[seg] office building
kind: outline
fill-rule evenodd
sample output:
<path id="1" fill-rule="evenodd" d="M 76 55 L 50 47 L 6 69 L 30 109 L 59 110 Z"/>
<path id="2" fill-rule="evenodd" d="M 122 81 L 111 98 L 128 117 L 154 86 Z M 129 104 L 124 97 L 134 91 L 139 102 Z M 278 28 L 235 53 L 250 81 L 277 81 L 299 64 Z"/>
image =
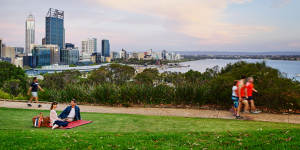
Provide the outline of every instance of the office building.
<path id="1" fill-rule="evenodd" d="M 66 49 L 74 49 L 75 47 L 75 45 L 71 43 L 66 43 L 65 46 Z"/>
<path id="2" fill-rule="evenodd" d="M 32 52 L 33 50 L 37 51 L 34 53 L 40 54 L 40 52 L 43 56 L 47 53 L 45 52 L 43 51 L 45 50 L 49 50 L 50 54 L 49 58 L 50 60 L 50 65 L 57 64 L 61 63 L 60 62 L 60 54 L 59 47 L 56 45 L 32 45 Z M 43 66 L 44 65 L 40 65 L 39 61 L 37 61 L 37 65 L 39 66 Z M 32 56 L 36 56 L 38 55 L 33 55 L 32 53 Z M 41 52 L 38 51 L 41 50 Z"/>
<path id="3" fill-rule="evenodd" d="M 51 65 L 51 52 L 50 48 L 39 46 L 41 47 L 35 47 L 32 49 L 32 53 L 33 59 L 36 59 L 36 66 L 42 66 Z"/>
<path id="4" fill-rule="evenodd" d="M 61 52 L 60 56 L 61 58 L 61 63 L 62 65 L 66 65 L 77 64 L 79 60 L 79 50 L 76 48 L 65 48 L 67 49 L 63 49 L 59 52 Z"/>
<path id="5" fill-rule="evenodd" d="M 15 48 L 13 47 L 6 46 L 2 47 L 2 54 L 1 54 L 3 58 L 10 58 L 11 62 L 10 60 L 10 63 L 13 63 L 15 59 L 15 54 L 16 56 L 15 52 Z"/>
<path id="6" fill-rule="evenodd" d="M 15 49 L 15 54 L 18 55 L 24 54 L 24 48 L 22 47 L 14 47 Z"/>
<path id="7" fill-rule="evenodd" d="M 46 38 L 44 38 L 46 37 L 42 38 L 42 45 L 46 45 Z"/>
<path id="8" fill-rule="evenodd" d="M 2 46 L 3 44 L 2 43 L 2 39 L 0 37 L 0 59 L 2 56 L 2 48 L 3 50 Z"/>
<path id="9" fill-rule="evenodd" d="M 92 53 L 96 53 L 97 51 L 97 39 L 95 38 L 90 38 L 85 41 L 82 41 L 82 49 L 81 54 L 84 55 L 91 55 Z"/>
<path id="10" fill-rule="evenodd" d="M 23 66 L 23 57 L 16 57 L 13 63 L 15 66 L 20 67 L 22 68 Z"/>
<path id="11" fill-rule="evenodd" d="M 165 60 L 166 60 L 166 56 L 167 52 L 168 51 L 164 50 L 162 52 L 162 59 Z"/>
<path id="12" fill-rule="evenodd" d="M 27 18 L 25 24 L 25 54 L 28 55 L 28 53 L 31 53 L 30 45 L 35 43 L 35 20 L 32 14 L 30 14 Z"/>
<path id="13" fill-rule="evenodd" d="M 109 40 L 104 40 L 106 39 L 102 40 L 102 56 L 106 57 L 110 57 L 110 47 Z"/>
<path id="14" fill-rule="evenodd" d="M 59 49 L 63 49 L 65 45 L 65 39 L 64 20 L 64 11 L 59 10 L 51 8 L 50 8 L 47 14 L 46 19 L 46 39 L 46 44 L 57 45 L 58 45 Z"/>
<path id="15" fill-rule="evenodd" d="M 94 64 L 98 64 L 101 63 L 102 59 L 101 61 L 101 53 L 93 53 L 91 56 L 91 60 Z"/>
<path id="16" fill-rule="evenodd" d="M 23 56 L 23 67 L 29 67 L 33 68 L 37 67 L 37 62 L 36 62 L 37 60 L 37 56 Z"/>
<path id="17" fill-rule="evenodd" d="M 112 59 L 119 59 L 120 58 L 120 54 L 117 52 L 112 52 Z"/>
<path id="18" fill-rule="evenodd" d="M 128 57 L 128 55 L 125 49 L 122 49 L 120 52 L 120 58 L 123 59 L 127 59 Z"/>

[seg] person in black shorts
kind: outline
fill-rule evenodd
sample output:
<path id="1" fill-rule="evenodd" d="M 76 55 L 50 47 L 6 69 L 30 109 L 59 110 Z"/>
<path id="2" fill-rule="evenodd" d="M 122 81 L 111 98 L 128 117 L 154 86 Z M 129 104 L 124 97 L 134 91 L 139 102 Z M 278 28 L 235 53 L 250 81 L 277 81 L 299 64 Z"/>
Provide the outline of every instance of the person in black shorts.
<path id="1" fill-rule="evenodd" d="M 35 99 L 35 102 L 38 103 L 38 90 L 40 90 L 44 92 L 44 90 L 39 86 L 37 78 L 38 77 L 34 77 L 27 94 L 28 94 L 29 96 L 31 91 L 31 96 L 29 100 L 29 103 L 27 104 L 30 108 L 32 106 L 31 103 L 32 103 L 32 99 Z M 43 106 L 39 104 L 38 107 L 42 107 Z"/>

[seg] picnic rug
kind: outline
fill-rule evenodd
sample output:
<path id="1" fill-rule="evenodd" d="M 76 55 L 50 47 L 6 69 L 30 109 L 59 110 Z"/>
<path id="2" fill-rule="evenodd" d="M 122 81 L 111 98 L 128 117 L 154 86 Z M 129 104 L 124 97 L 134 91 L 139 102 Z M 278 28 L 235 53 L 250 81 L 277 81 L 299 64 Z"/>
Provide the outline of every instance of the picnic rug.
<path id="1" fill-rule="evenodd" d="M 73 121 L 68 124 L 69 125 L 63 128 L 64 129 L 69 129 L 83 125 L 87 124 L 92 123 L 92 121 L 80 120 L 76 120 L 78 121 Z"/>

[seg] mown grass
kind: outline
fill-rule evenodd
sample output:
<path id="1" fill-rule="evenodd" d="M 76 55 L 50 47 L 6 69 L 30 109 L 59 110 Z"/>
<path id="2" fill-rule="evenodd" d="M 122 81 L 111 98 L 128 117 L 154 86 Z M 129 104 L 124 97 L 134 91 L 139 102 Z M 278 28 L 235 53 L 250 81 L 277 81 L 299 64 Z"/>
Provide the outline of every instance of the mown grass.
<path id="1" fill-rule="evenodd" d="M 93 120 L 94 123 L 67 130 L 52 130 L 48 128 L 33 128 L 31 118 L 39 113 L 39 110 L 12 109 L 6 108 L 0 108 L 0 149 L 207 149 L 287 149 L 300 149 L 300 125 L 294 124 L 247 121 L 236 120 L 210 119 L 175 117 L 149 116 L 137 115 L 113 114 L 87 113 L 82 114 L 84 120 Z M 41 111 L 48 115 L 49 111 Z"/>

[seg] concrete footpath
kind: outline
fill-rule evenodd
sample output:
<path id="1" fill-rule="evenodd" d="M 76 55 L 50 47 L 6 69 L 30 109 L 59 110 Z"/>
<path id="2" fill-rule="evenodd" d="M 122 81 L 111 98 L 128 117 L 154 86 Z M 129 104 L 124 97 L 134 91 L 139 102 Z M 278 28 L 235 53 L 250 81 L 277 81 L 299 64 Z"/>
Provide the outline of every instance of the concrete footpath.
<path id="1" fill-rule="evenodd" d="M 128 114 L 150 115 L 159 116 L 176 116 L 187 117 L 210 118 L 234 119 L 235 118 L 230 111 L 218 110 L 193 109 L 168 108 L 153 108 L 131 107 L 126 108 L 124 107 L 117 107 L 101 106 L 83 105 L 79 105 L 81 112 L 88 112 L 105 113 Z M 300 115 L 294 114 L 285 115 L 281 114 L 259 113 L 261 114 L 241 114 L 246 120 L 265 121 L 272 122 L 276 122 L 295 123 L 300 124 Z M 33 104 L 33 107 L 28 107 L 26 102 L 21 102 L 0 100 L 0 107 L 13 108 L 28 109 L 49 110 L 50 106 L 50 103 L 42 103 L 42 107 L 38 108 L 37 104 Z M 57 110 L 63 110 L 67 105 L 65 104 L 59 104 Z"/>

